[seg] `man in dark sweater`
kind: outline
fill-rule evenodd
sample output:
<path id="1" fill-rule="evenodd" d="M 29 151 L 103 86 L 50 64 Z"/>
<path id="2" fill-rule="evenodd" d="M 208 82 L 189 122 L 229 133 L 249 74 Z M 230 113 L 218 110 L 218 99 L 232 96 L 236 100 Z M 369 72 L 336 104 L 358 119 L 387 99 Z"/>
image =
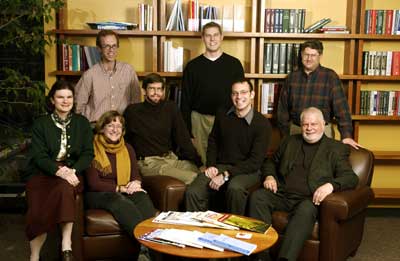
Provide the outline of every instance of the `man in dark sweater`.
<path id="1" fill-rule="evenodd" d="M 198 175 L 191 185 L 187 188 L 186 195 L 186 205 L 187 211 L 205 211 L 209 208 L 208 199 L 219 191 L 225 191 L 227 212 L 243 215 L 245 211 L 248 193 L 248 188 L 260 181 L 260 169 L 265 157 L 270 140 L 271 134 L 271 127 L 269 121 L 258 112 L 252 108 L 252 101 L 255 95 L 252 85 L 249 81 L 242 79 L 232 84 L 231 96 L 233 105 L 229 110 L 221 110 L 217 112 L 214 124 L 208 140 L 207 159 L 207 163 L 205 172 Z"/>
<path id="2" fill-rule="evenodd" d="M 291 213 L 279 254 L 279 260 L 291 260 L 295 261 L 305 242 L 309 238 L 317 218 L 319 204 L 332 192 L 353 188 L 357 185 L 358 179 L 349 162 L 349 146 L 339 142 L 324 135 L 325 125 L 324 117 L 321 111 L 313 106 L 304 110 L 300 116 L 302 133 L 286 137 L 270 160 L 264 162 L 262 169 L 262 173 L 264 177 L 263 188 L 256 191 L 251 195 L 249 212 L 250 216 L 264 221 L 271 224 L 272 211 L 281 210 Z M 261 260 L 269 260 L 264 256 Z"/>
<path id="3" fill-rule="evenodd" d="M 181 109 L 183 116 L 196 148 L 202 158 L 204 164 L 206 161 L 205 156 L 207 149 L 208 136 L 211 130 L 214 121 L 214 117 L 218 108 L 223 107 L 227 109 L 232 106 L 230 98 L 231 87 L 234 80 L 244 77 L 244 70 L 239 60 L 234 57 L 222 52 L 221 45 L 223 39 L 222 30 L 219 24 L 211 21 L 202 28 L 202 37 L 205 47 L 205 53 L 190 61 L 186 66 L 183 73 L 182 88 L 182 96 Z"/>
<path id="4" fill-rule="evenodd" d="M 139 170 L 143 176 L 156 175 L 165 175 L 174 177 L 182 181 L 186 184 L 190 184 L 194 179 L 199 171 L 198 167 L 202 165 L 200 157 L 191 142 L 190 137 L 182 117 L 175 103 L 168 100 L 164 100 L 165 94 L 164 80 L 157 74 L 152 73 L 146 76 L 142 86 L 146 93 L 144 102 L 137 104 L 133 104 L 129 105 L 124 114 L 126 122 L 126 141 L 134 147 L 138 160 Z"/>

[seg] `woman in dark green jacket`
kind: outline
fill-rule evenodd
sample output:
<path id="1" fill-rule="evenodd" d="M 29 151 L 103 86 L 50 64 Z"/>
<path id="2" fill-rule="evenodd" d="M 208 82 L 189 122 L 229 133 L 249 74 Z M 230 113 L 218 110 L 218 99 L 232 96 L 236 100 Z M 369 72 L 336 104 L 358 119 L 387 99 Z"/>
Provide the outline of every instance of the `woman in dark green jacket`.
<path id="1" fill-rule="evenodd" d="M 28 203 L 27 222 L 26 234 L 30 242 L 31 253 L 30 260 L 39 260 L 40 251 L 48 232 L 53 229 L 56 225 L 60 225 L 62 233 L 62 252 L 63 260 L 72 260 L 71 237 L 72 229 L 75 218 L 75 194 L 83 189 L 79 176 L 90 164 L 94 156 L 93 149 L 93 134 L 88 120 L 82 116 L 73 113 L 74 91 L 72 84 L 65 81 L 57 81 L 52 87 L 47 97 L 50 114 L 39 118 L 34 122 L 32 133 L 32 144 L 29 152 L 30 160 L 29 168 L 30 174 L 26 187 Z"/>

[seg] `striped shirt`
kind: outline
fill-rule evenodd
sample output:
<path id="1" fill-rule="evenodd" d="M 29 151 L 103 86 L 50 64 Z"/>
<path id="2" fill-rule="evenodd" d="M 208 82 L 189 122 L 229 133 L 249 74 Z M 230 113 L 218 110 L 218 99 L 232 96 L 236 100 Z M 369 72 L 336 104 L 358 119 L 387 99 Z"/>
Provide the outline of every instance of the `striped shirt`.
<path id="1" fill-rule="evenodd" d="M 291 121 L 296 125 L 300 125 L 300 115 L 303 109 L 313 106 L 318 108 L 323 112 L 324 118 L 327 123 L 331 122 L 334 117 L 336 119 L 342 139 L 352 137 L 353 127 L 348 103 L 340 80 L 337 74 L 332 69 L 320 66 L 308 75 L 302 70 L 297 71 L 289 74 L 282 89 L 280 94 L 277 113 L 278 123 L 278 127 L 283 134 L 288 135 Z"/>
<path id="2" fill-rule="evenodd" d="M 107 73 L 103 68 L 100 63 L 96 64 L 91 68 L 85 72 L 75 87 L 75 99 L 76 113 L 82 114 L 91 122 L 96 122 L 104 112 L 111 110 L 116 110 L 122 113 L 129 104 L 141 102 L 141 90 L 140 92 L 138 77 L 130 64 L 116 61 L 115 71 L 111 74 Z"/>

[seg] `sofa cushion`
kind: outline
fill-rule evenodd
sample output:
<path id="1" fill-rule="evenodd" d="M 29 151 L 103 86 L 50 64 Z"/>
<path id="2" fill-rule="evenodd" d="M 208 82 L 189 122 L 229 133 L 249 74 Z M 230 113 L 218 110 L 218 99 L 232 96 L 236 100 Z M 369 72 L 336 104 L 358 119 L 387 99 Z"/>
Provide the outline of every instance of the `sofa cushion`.
<path id="1" fill-rule="evenodd" d="M 287 212 L 279 211 L 274 211 L 272 215 L 272 225 L 274 229 L 279 233 L 277 234 L 283 235 L 286 227 L 288 223 L 288 214 Z M 313 240 L 319 240 L 319 226 L 318 222 L 316 222 L 313 229 L 310 239 Z"/>
<path id="2" fill-rule="evenodd" d="M 100 209 L 87 209 L 85 217 L 86 229 L 85 233 L 89 236 L 111 235 L 118 234 L 122 234 L 123 232 L 117 222 L 112 215 L 108 212 L 104 210 Z"/>

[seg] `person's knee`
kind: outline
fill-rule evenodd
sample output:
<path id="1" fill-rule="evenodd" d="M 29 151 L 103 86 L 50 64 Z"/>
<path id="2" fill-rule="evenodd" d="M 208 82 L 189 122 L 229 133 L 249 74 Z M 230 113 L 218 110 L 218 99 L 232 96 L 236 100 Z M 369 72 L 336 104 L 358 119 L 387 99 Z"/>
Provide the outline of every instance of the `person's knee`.
<path id="1" fill-rule="evenodd" d="M 303 200 L 298 206 L 296 212 L 300 215 L 308 218 L 315 219 L 316 219 L 318 212 L 318 210 L 311 200 Z"/>

